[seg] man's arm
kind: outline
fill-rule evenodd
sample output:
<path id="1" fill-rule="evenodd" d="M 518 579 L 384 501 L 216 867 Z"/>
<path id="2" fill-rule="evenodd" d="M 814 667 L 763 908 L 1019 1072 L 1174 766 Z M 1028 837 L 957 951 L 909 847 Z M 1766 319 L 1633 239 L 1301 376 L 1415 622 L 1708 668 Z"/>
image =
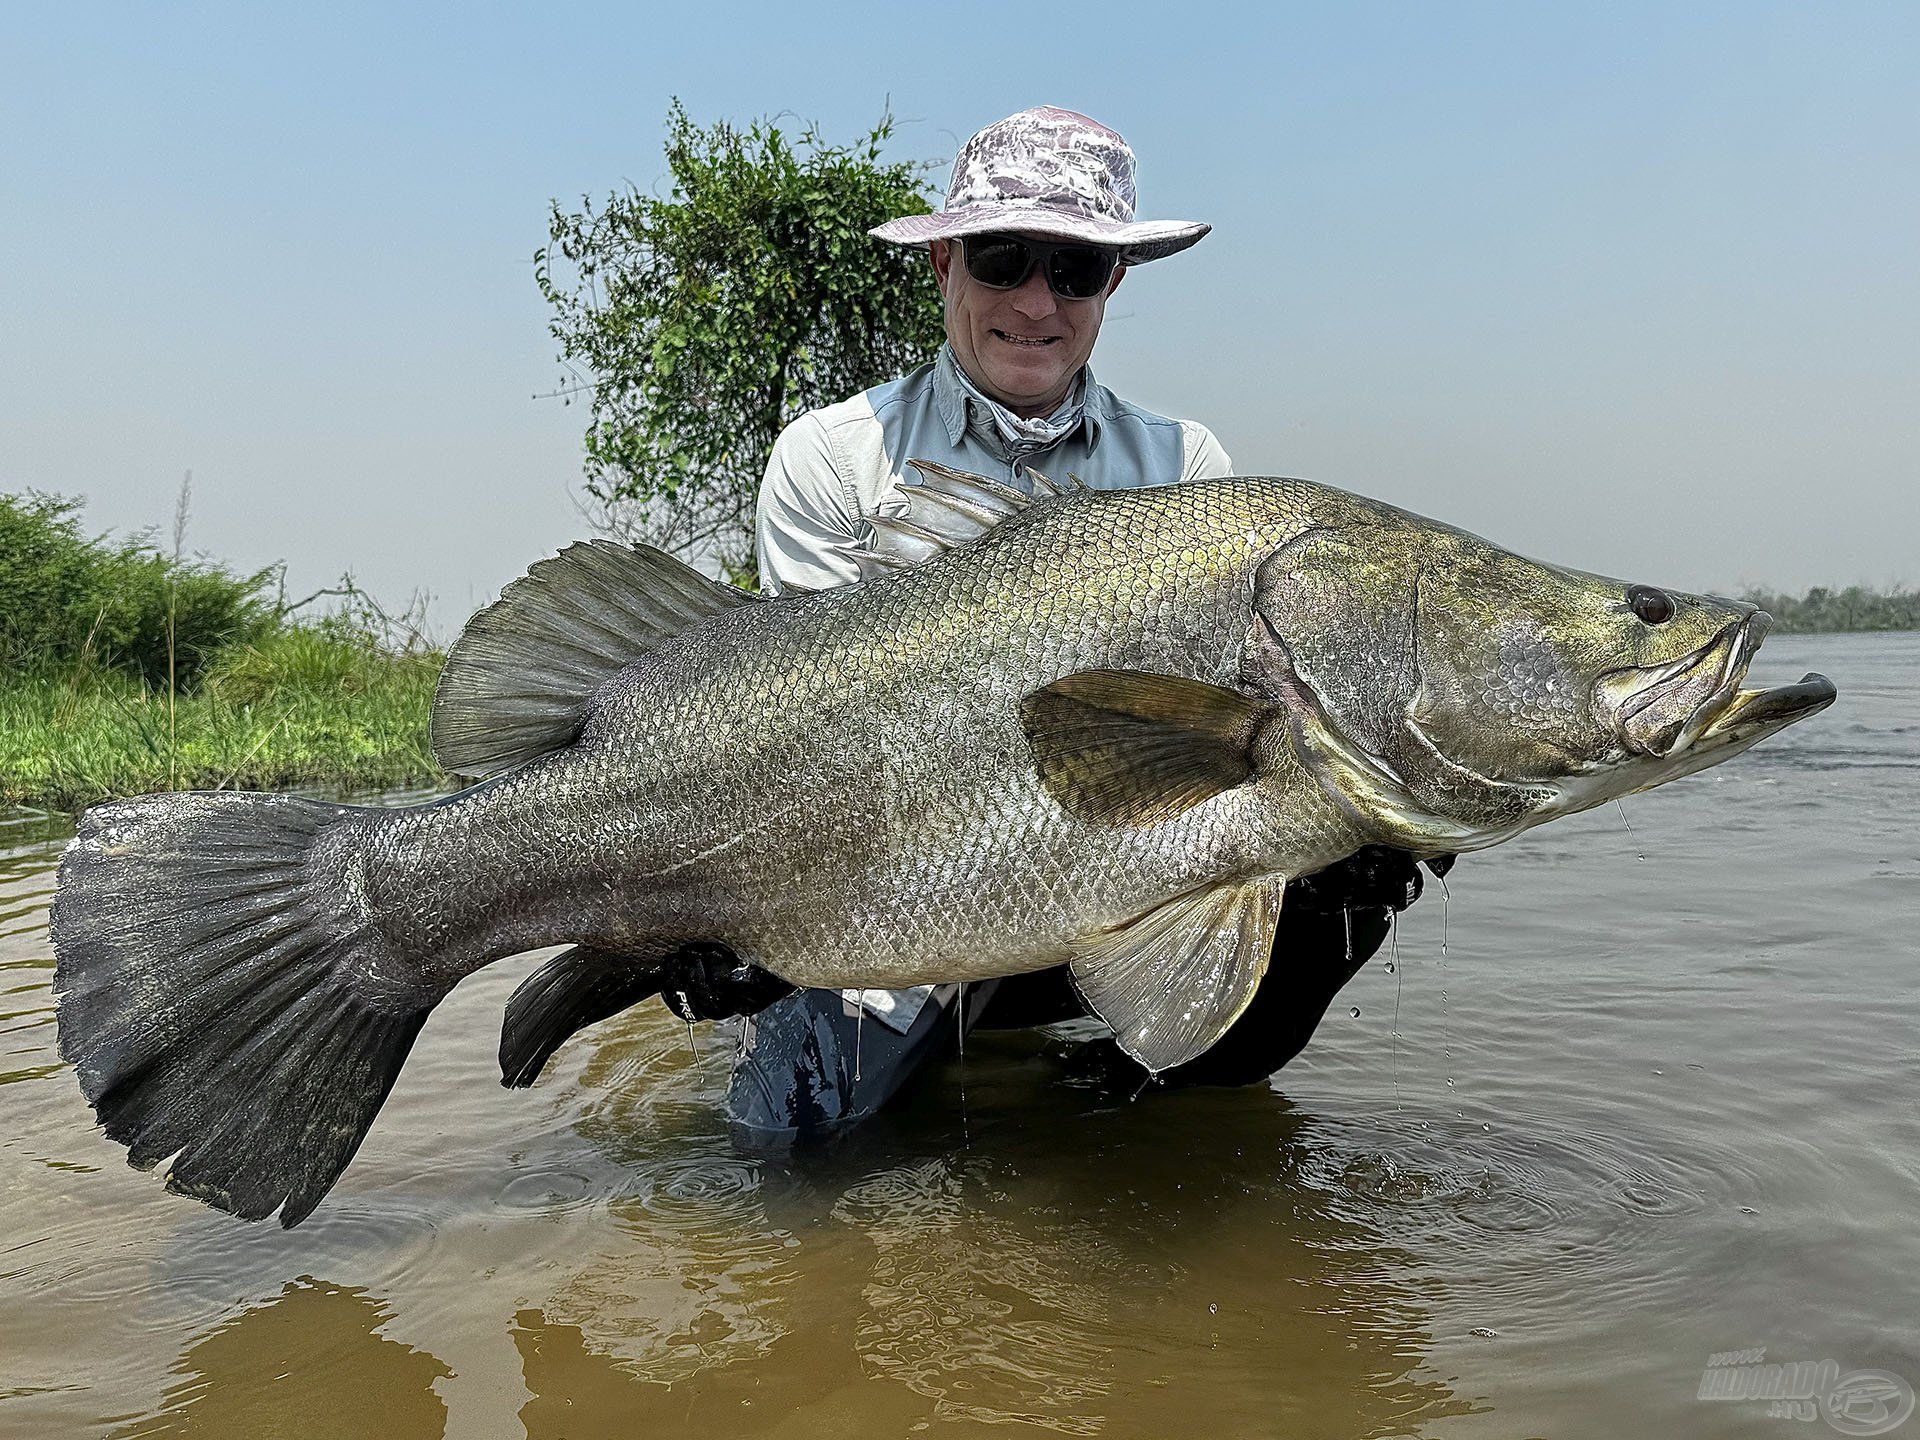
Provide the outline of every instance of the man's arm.
<path id="1" fill-rule="evenodd" d="M 1232 461 L 1216 437 L 1204 426 L 1192 421 L 1182 421 L 1183 441 L 1183 462 L 1182 481 L 1204 480 L 1233 475 Z"/>
<path id="2" fill-rule="evenodd" d="M 763 587 L 776 595 L 792 587 L 819 590 L 857 581 L 861 572 L 854 553 L 863 545 L 862 522 L 833 463 L 830 441 L 824 426 L 814 414 L 798 417 L 782 431 L 771 452 L 759 495 L 756 530 L 759 573 Z"/>

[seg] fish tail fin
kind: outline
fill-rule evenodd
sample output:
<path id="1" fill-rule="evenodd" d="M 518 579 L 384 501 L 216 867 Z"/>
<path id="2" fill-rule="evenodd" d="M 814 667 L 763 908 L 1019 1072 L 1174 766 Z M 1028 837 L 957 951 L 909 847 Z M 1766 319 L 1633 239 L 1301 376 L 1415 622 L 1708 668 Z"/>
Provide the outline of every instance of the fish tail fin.
<path id="1" fill-rule="evenodd" d="M 145 1170 L 173 1155 L 166 1186 L 251 1221 L 276 1212 L 287 1228 L 306 1218 L 351 1159 L 394 1083 L 426 1015 L 445 990 L 405 978 L 411 967 L 394 962 L 369 927 L 315 881 L 314 851 L 330 828 L 368 811 L 284 796 L 199 792 L 145 796 L 88 811 L 62 861 L 51 920 L 60 1046 L 108 1137 L 128 1147 L 129 1164 Z"/>

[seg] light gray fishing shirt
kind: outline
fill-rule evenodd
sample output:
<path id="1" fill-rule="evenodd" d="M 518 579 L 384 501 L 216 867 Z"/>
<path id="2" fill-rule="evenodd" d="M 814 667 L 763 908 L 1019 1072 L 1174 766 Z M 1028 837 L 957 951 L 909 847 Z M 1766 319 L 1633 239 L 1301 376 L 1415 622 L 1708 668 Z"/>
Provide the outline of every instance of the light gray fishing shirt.
<path id="1" fill-rule="evenodd" d="M 760 491 L 756 531 L 761 585 L 776 594 L 790 585 L 818 590 L 856 581 L 861 573 L 854 555 L 872 535 L 867 517 L 906 509 L 899 483 L 914 478 L 907 461 L 921 458 L 1000 481 L 1029 494 L 1028 466 L 1061 482 L 1071 473 L 1093 488 L 1129 488 L 1230 475 L 1231 461 L 1215 437 L 1200 423 L 1163 417 L 1120 400 L 1084 368 L 1077 386 L 1054 415 L 1027 422 L 998 406 L 971 384 L 946 344 L 933 363 L 832 406 L 808 412 L 787 426 L 775 442 Z M 844 1000 L 904 1034 L 936 986 L 899 991 L 843 990 Z"/>
<path id="2" fill-rule="evenodd" d="M 1230 459 L 1214 436 L 1199 423 L 1160 416 L 1121 400 L 1083 369 L 1077 390 L 1053 417 L 1024 423 L 985 398 L 968 381 L 946 344 L 934 362 L 893 381 L 801 416 L 782 430 L 770 457 L 759 496 L 757 538 L 761 584 L 775 593 L 789 586 L 820 590 L 859 579 L 855 554 L 871 536 L 867 518 L 907 508 L 898 484 L 914 478 L 907 462 L 918 458 L 989 477 L 1029 494 L 1028 466 L 1062 483 L 1070 472 L 1093 488 L 1129 488 L 1230 475 Z"/>

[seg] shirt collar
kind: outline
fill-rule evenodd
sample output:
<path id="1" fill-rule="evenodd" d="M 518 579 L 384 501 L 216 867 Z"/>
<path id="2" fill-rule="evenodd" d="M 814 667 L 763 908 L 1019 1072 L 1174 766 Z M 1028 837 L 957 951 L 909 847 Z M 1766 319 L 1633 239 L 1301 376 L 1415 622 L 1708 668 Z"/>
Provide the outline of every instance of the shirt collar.
<path id="1" fill-rule="evenodd" d="M 971 388 L 948 343 L 942 343 L 933 369 L 936 409 L 951 444 L 958 446 L 967 430 Z M 1090 450 L 1096 445 L 1099 437 L 1106 391 L 1098 385 L 1089 366 L 1083 366 L 1079 378 L 1082 424 Z"/>

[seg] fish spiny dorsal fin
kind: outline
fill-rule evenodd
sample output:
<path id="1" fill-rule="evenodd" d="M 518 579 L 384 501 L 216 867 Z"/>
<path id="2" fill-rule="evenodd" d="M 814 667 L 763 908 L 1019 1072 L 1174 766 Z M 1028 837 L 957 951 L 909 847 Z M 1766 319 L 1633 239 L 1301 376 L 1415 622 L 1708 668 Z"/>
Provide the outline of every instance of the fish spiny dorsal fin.
<path id="1" fill-rule="evenodd" d="M 1055 482 L 1030 465 L 1026 471 L 1034 490 L 1035 498 L 1041 500 L 1061 497 L 1090 488 L 1075 474 L 1068 472 L 1066 483 Z"/>
<path id="2" fill-rule="evenodd" d="M 1155 1073 L 1186 1063 L 1211 1048 L 1249 1005 L 1268 967 L 1286 882 L 1277 876 L 1190 893 L 1163 905 L 1121 928 L 1081 940 L 1069 968 L 1074 984 L 1089 1008 L 1110 1026 L 1121 1049 Z"/>
<path id="3" fill-rule="evenodd" d="M 945 494 L 974 500 L 997 510 L 1004 519 L 1033 505 L 1033 498 L 988 477 L 961 471 L 931 461 L 911 459 L 908 464 L 921 475 L 920 481 L 901 487 L 906 492 L 923 487 Z"/>
<path id="4" fill-rule="evenodd" d="M 493 775 L 571 743 L 578 736 L 591 695 L 612 675 L 705 618 L 756 599 L 752 595 L 709 578 L 662 551 L 597 539 L 576 544 L 537 564 L 472 619 L 450 653 L 440 679 L 432 711 L 431 734 L 435 757 L 448 772 L 477 779 Z"/>
<path id="5" fill-rule="evenodd" d="M 908 461 L 922 479 L 898 486 L 908 503 L 903 513 L 868 517 L 874 537 L 859 555 L 863 576 L 919 565 L 934 556 L 984 535 L 1006 520 L 1066 493 L 1036 474 L 1036 493 L 1031 497 L 987 477 L 966 473 L 927 460 Z"/>

